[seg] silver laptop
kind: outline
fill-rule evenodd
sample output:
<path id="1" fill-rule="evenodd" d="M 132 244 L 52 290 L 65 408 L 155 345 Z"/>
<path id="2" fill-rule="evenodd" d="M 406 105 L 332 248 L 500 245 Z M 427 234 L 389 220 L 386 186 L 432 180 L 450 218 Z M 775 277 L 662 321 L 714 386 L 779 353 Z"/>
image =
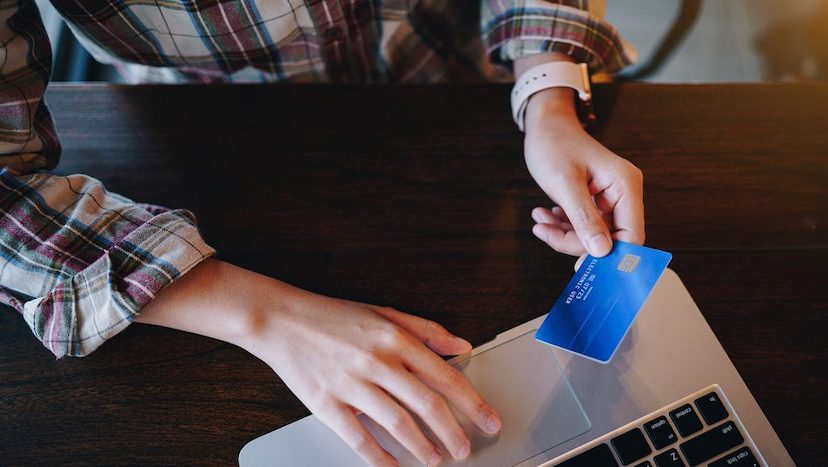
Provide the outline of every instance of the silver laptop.
<path id="1" fill-rule="evenodd" d="M 534 334 L 545 315 L 500 334 L 495 340 L 474 349 L 470 354 L 453 359 L 451 363 L 462 369 L 483 397 L 497 409 L 503 420 L 501 434 L 491 438 L 458 416 L 472 442 L 472 456 L 457 464 L 473 466 L 562 466 L 567 467 L 711 465 L 715 467 L 791 466 L 793 461 L 677 275 L 668 268 L 658 282 L 610 364 L 601 364 L 535 341 Z M 243 448 L 238 459 L 241 467 L 281 465 L 310 466 L 364 466 L 357 455 L 316 417 L 310 416 L 253 440 Z M 422 465 L 380 427 L 366 417 L 361 420 L 403 466 Z M 442 465 L 453 465 L 446 455 Z"/>

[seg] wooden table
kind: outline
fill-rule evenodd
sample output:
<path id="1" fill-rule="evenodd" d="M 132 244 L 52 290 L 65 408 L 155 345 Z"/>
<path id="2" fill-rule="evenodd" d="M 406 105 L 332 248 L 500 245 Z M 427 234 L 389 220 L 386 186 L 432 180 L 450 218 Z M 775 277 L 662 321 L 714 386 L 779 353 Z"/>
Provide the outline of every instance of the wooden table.
<path id="1" fill-rule="evenodd" d="M 59 173 L 87 173 L 104 181 L 110 189 L 141 201 L 192 209 L 200 217 L 203 233 L 224 259 L 321 293 L 396 307 L 438 320 L 476 344 L 548 310 L 572 273 L 572 259 L 553 252 L 531 236 L 530 208 L 548 203 L 523 166 L 521 136 L 510 121 L 506 86 L 373 87 L 257 86 L 205 87 L 52 86 L 47 96 L 65 146 Z M 828 85 L 621 85 L 596 87 L 601 122 L 594 132 L 599 140 L 645 172 L 648 244 L 674 253 L 673 264 L 795 460 L 803 466 L 821 463 L 828 432 L 826 406 L 826 334 L 828 299 Z M 309 413 L 266 366 L 236 347 L 212 339 L 136 324 L 87 358 L 56 361 L 32 336 L 20 315 L 0 309 L 0 463 L 163 464 L 233 464 L 244 443 Z"/>

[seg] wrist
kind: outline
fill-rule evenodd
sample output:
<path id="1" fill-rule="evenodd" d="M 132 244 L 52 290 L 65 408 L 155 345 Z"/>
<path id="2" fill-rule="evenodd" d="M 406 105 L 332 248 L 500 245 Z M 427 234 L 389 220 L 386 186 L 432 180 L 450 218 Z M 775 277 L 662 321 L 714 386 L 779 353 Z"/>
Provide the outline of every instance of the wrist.
<path id="1" fill-rule="evenodd" d="M 233 343 L 263 360 L 266 352 L 274 349 L 278 344 L 283 343 L 284 337 L 289 331 L 291 324 L 290 315 L 294 313 L 295 304 L 303 300 L 303 294 L 310 293 L 278 280 L 257 274 L 255 278 L 247 279 L 261 281 L 255 290 L 251 290 L 252 296 L 244 300 L 242 305 L 244 310 L 239 317 L 241 322 L 239 328 L 241 332 L 237 334 Z"/>
<path id="2" fill-rule="evenodd" d="M 214 259 L 207 259 L 160 292 L 153 300 L 142 309 L 135 321 L 191 332 L 221 340 L 246 349 L 262 332 L 272 327 L 271 323 L 285 308 L 289 299 L 281 290 L 291 287 L 275 279 Z"/>
<path id="3" fill-rule="evenodd" d="M 521 130 L 528 133 L 531 127 L 543 126 L 548 129 L 546 122 L 550 119 L 555 119 L 557 125 L 575 123 L 582 127 L 581 117 L 588 123 L 594 119 L 591 109 L 591 97 L 588 73 L 584 64 L 579 65 L 569 56 L 559 53 L 546 53 L 524 57 L 515 61 L 514 67 L 517 78 L 512 91 L 512 108 L 513 118 Z M 585 101 L 583 109 L 575 102 L 579 99 Z"/>
<path id="4" fill-rule="evenodd" d="M 572 126 L 582 129 L 575 107 L 575 90 L 565 87 L 554 87 L 542 90 L 532 95 L 528 101 L 525 116 L 525 128 L 527 134 L 537 131 L 539 127 L 548 127 L 549 121 L 554 121 L 556 126 L 563 126 L 568 128 Z"/>

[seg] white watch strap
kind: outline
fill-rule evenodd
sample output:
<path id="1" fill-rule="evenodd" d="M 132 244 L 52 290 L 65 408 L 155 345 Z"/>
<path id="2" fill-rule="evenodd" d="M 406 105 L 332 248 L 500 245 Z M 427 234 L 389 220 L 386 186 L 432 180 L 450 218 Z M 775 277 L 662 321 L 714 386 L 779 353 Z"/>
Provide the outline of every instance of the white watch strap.
<path id="1" fill-rule="evenodd" d="M 591 103 L 591 93 L 587 65 L 583 63 L 579 64 L 559 61 L 541 64 L 530 69 L 524 73 L 514 85 L 511 96 L 511 103 L 513 118 L 520 130 L 524 132 L 524 117 L 529 98 L 535 93 L 551 87 L 567 87 L 577 90 L 580 100 L 587 103 Z"/>

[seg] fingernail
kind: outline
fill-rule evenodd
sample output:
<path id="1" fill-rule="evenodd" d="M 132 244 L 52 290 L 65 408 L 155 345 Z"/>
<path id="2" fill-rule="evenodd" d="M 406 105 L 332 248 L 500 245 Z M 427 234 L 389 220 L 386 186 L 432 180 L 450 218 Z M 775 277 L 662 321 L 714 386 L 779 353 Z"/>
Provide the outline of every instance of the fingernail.
<path id="1" fill-rule="evenodd" d="M 577 271 L 578 271 L 586 258 L 586 254 L 582 255 L 576 260 L 576 261 L 574 265 L 574 270 Z"/>
<path id="2" fill-rule="evenodd" d="M 495 434 L 500 430 L 501 424 L 500 420 L 494 415 L 489 415 L 486 421 L 486 429 L 489 434 Z"/>
<path id="3" fill-rule="evenodd" d="M 462 447 L 456 452 L 455 457 L 455 458 L 460 459 L 465 459 L 470 453 L 470 443 L 467 439 Z"/>
<path id="4" fill-rule="evenodd" d="M 538 209 L 539 210 L 534 210 L 532 213 L 533 220 L 540 223 L 550 223 L 551 221 L 546 214 L 542 211 Z"/>
<path id="5" fill-rule="evenodd" d="M 588 244 L 590 252 L 593 256 L 602 256 L 606 254 L 605 252 L 609 252 L 612 246 L 608 238 L 602 233 L 594 236 L 589 239 Z"/>
<path id="6" fill-rule="evenodd" d="M 462 338 L 455 336 L 452 339 L 456 344 L 464 346 L 471 347 L 471 345 L 469 342 Z"/>
<path id="7" fill-rule="evenodd" d="M 429 467 L 436 466 L 441 462 L 441 452 L 435 449 L 432 453 L 428 459 L 427 464 Z"/>

